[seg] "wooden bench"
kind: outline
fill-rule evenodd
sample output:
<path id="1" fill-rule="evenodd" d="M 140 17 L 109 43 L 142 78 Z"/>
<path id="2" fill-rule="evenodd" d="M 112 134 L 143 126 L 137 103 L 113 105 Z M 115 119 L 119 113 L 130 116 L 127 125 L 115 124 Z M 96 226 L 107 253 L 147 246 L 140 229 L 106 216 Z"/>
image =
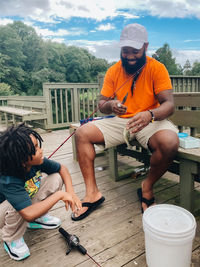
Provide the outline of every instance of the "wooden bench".
<path id="1" fill-rule="evenodd" d="M 200 148 L 196 149 L 187 149 L 179 148 L 177 155 L 169 169 L 172 172 L 180 176 L 180 205 L 188 210 L 193 211 L 194 209 L 194 181 L 200 181 Z M 174 114 L 169 118 L 173 123 L 178 126 L 180 132 L 186 131 L 192 136 L 197 136 L 197 133 L 200 128 L 200 93 L 174 93 L 174 97 L 175 105 L 176 109 Z M 127 155 L 132 157 L 143 163 L 147 170 L 148 169 L 150 157 L 150 153 L 146 150 L 140 146 L 138 142 L 134 140 L 132 143 L 132 149 L 127 148 L 126 143 L 109 149 L 109 161 L 110 173 L 111 177 L 117 181 L 127 177 L 130 173 L 121 174 L 118 167 L 117 154 L 123 155 Z"/>
<path id="2" fill-rule="evenodd" d="M 180 176 L 180 205 L 192 212 L 194 208 L 194 183 L 195 179 L 199 182 L 200 170 L 200 148 L 196 149 L 187 149 L 179 148 L 177 155 L 169 169 L 172 172 Z M 174 114 L 170 118 L 179 128 L 182 133 L 183 130 L 188 132 L 194 137 L 200 127 L 200 93 L 175 93 L 174 95 L 176 110 Z M 131 141 L 132 147 L 131 149 L 127 148 L 126 144 L 124 144 L 114 147 L 108 149 L 108 155 L 110 176 L 116 181 L 118 181 L 127 177 L 130 176 L 130 171 L 119 171 L 117 158 L 118 154 L 123 155 L 127 155 L 136 159 L 140 162 L 144 164 L 146 171 L 149 166 L 150 156 L 151 156 L 149 151 L 141 147 L 139 143 L 135 140 Z M 72 137 L 72 141 L 74 160 L 77 160 L 75 143 L 75 139 L 76 138 Z M 74 132 L 80 124 L 70 124 L 70 133 Z"/>
<path id="3" fill-rule="evenodd" d="M 195 180 L 199 182 L 200 168 L 200 148 L 196 149 L 187 149 L 179 148 L 177 155 L 174 160 L 172 165 L 170 166 L 169 171 L 179 175 L 180 177 L 180 205 L 190 211 L 194 211 L 194 182 Z M 140 144 L 134 140 L 132 149 L 128 149 L 125 144 L 120 145 L 116 147 L 113 147 L 108 150 L 110 175 L 116 182 L 129 176 L 130 176 L 130 172 L 122 172 L 123 174 L 119 171 L 117 158 L 118 154 L 122 155 L 126 155 L 134 158 L 144 164 L 146 170 L 148 170 L 149 163 L 150 159 L 150 153 L 146 150 L 140 146 Z"/>
<path id="4" fill-rule="evenodd" d="M 19 96 L 15 96 L 11 97 L 8 97 L 7 104 L 8 105 L 0 106 L 0 123 L 5 123 L 8 127 L 9 123 L 13 123 L 14 124 L 19 121 L 22 122 L 31 122 L 44 128 L 46 128 L 46 123 L 47 117 L 46 110 L 46 106 L 45 102 L 43 98 L 38 96 Z"/>

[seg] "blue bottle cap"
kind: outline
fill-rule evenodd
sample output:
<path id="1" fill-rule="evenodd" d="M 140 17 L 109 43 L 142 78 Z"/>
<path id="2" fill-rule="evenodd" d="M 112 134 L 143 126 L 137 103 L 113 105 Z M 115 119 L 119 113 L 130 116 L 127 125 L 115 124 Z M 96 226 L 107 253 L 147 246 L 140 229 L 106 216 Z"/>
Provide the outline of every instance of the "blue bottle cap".
<path id="1" fill-rule="evenodd" d="M 186 133 L 178 133 L 178 137 L 183 138 L 184 137 L 188 137 L 188 134 Z"/>

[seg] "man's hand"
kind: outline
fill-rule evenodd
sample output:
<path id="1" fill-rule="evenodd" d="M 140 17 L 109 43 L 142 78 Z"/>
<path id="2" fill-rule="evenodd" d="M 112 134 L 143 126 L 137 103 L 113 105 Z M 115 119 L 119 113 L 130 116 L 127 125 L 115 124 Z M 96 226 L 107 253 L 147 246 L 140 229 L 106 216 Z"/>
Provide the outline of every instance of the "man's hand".
<path id="1" fill-rule="evenodd" d="M 127 109 L 128 108 L 124 105 L 118 100 L 114 100 L 110 101 L 111 103 L 112 112 L 116 114 L 117 115 L 122 115 L 126 113 Z"/>
<path id="2" fill-rule="evenodd" d="M 145 127 L 149 124 L 152 118 L 151 113 L 148 111 L 143 111 L 138 113 L 132 118 L 128 121 L 126 129 L 130 131 L 130 133 L 136 133 L 143 129 Z"/>
<path id="3" fill-rule="evenodd" d="M 105 114 L 111 114 L 113 113 L 117 115 L 122 115 L 126 113 L 127 109 L 128 108 L 124 105 L 118 100 L 111 99 L 107 97 L 101 95 L 98 105 L 101 112 Z"/>

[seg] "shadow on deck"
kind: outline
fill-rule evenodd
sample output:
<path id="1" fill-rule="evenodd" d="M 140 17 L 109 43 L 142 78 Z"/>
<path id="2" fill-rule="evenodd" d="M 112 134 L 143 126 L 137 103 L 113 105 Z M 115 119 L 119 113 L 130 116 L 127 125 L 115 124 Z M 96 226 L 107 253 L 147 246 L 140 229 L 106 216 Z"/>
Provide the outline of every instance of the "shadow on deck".
<path id="1" fill-rule="evenodd" d="M 106 156 L 96 157 L 95 161 L 97 182 L 100 190 L 106 199 L 103 205 L 88 217 L 82 221 L 76 222 L 71 221 L 70 217 L 71 211 L 66 212 L 63 202 L 56 203 L 50 213 L 61 218 L 62 222 L 62 227 L 70 233 L 75 234 L 80 238 L 80 243 L 86 248 L 88 252 L 101 266 L 114 267 L 118 267 L 122 266 L 131 267 L 135 266 L 142 267 L 146 267 L 144 240 L 144 236 L 142 226 L 142 217 L 136 191 L 144 177 L 130 178 L 117 182 L 112 181 L 109 176 L 108 169 L 108 163 Z M 2 239 L 0 243 L 0 262 L 2 267 L 20 266 L 29 267 L 29 266 L 36 267 L 41 266 L 72 267 L 76 266 L 83 267 L 93 267 L 97 266 L 87 257 L 74 250 L 68 255 L 66 255 L 67 245 L 65 241 L 58 231 L 58 229 L 52 230 L 32 230 L 28 229 L 24 237 L 26 242 L 30 249 L 31 256 L 22 262 L 18 262 L 11 260 L 4 250 Z M 59 161 L 67 166 L 71 174 L 75 191 L 81 199 L 84 195 L 85 187 L 78 163 L 73 161 L 72 156 L 72 152 L 71 141 L 67 141 L 55 154 L 52 159 Z M 164 203 L 179 204 L 178 194 L 179 186 L 178 177 L 167 172 L 157 183 L 154 190 L 157 203 Z M 47 133 L 43 131 L 42 136 L 45 142 L 43 146 L 45 155 L 48 156 L 69 136 L 68 130 L 60 130 Z M 200 227 L 199 218 L 197 214 L 197 231 L 193 247 L 192 262 L 191 266 L 195 267 L 200 266 Z M 137 164 L 130 158 L 121 156 L 120 161 L 121 166 L 126 168 L 128 164 Z"/>

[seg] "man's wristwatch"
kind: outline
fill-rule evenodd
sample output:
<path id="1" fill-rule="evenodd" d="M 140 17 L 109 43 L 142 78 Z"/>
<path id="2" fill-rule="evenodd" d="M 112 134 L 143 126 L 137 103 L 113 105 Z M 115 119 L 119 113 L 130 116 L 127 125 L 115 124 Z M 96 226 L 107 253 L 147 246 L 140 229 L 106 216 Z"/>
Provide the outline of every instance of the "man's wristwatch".
<path id="1" fill-rule="evenodd" d="M 153 123 L 155 119 L 155 118 L 154 114 L 152 110 L 147 110 L 150 112 L 151 116 L 152 117 L 150 122 Z"/>

